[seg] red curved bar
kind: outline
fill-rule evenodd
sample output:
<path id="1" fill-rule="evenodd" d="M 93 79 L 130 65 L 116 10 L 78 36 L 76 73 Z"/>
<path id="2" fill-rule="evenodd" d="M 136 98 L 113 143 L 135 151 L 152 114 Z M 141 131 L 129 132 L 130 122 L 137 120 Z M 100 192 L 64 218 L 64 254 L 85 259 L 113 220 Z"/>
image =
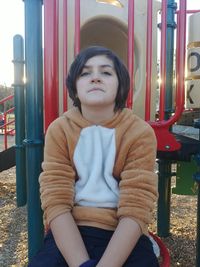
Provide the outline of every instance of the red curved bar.
<path id="1" fill-rule="evenodd" d="M 74 52 L 75 56 L 79 53 L 80 49 L 80 0 L 75 0 L 75 33 L 74 48 Z"/>
<path id="2" fill-rule="evenodd" d="M 127 100 L 127 107 L 132 109 L 133 103 L 134 78 L 133 76 L 134 70 L 134 0 L 129 0 L 128 5 L 128 61 L 128 67 L 130 78 L 130 89 L 129 94 Z"/>
<path id="3" fill-rule="evenodd" d="M 44 113 L 45 121 L 44 126 L 46 130 L 51 122 L 58 117 L 59 111 L 58 113 L 58 108 L 59 104 L 58 101 L 58 97 L 59 93 L 58 89 L 58 1 L 52 0 L 44 0 Z"/>
<path id="4" fill-rule="evenodd" d="M 162 240 L 156 235 L 151 232 L 148 233 L 151 235 L 158 245 L 160 249 L 160 254 L 162 258 L 162 262 L 160 263 L 160 267 L 170 267 L 170 255 L 167 248 L 166 247 Z"/>
<path id="5" fill-rule="evenodd" d="M 152 0 L 148 0 L 147 7 L 147 27 L 146 46 L 146 89 L 145 108 L 145 120 L 148 121 L 150 120 L 151 104 L 151 86 L 152 68 L 152 9 L 153 5 Z"/>
<path id="6" fill-rule="evenodd" d="M 153 122 L 149 122 L 152 127 L 154 128 L 158 143 L 158 150 L 163 151 L 174 151 L 180 149 L 181 145 L 176 140 L 172 133 L 169 132 L 169 127 L 177 121 L 182 113 L 184 109 L 185 95 L 185 64 L 186 30 L 186 6 L 187 0 L 181 0 L 180 3 L 180 10 L 178 15 L 177 24 L 177 45 L 176 50 L 177 52 L 176 57 L 177 63 L 176 61 L 177 74 L 176 97 L 176 106 L 174 115 L 165 121 L 163 115 L 161 117 L 158 121 Z M 164 103 L 162 100 L 160 103 L 160 108 L 163 113 L 164 107 Z"/>
<path id="7" fill-rule="evenodd" d="M 162 125 L 170 126 L 178 120 L 181 114 L 184 109 L 185 95 L 185 63 L 186 35 L 186 0 L 182 0 L 180 3 L 180 10 L 178 22 L 178 31 L 177 36 L 178 34 L 177 49 L 176 47 L 177 55 L 177 63 L 176 67 L 178 68 L 177 83 L 176 102 L 176 106 L 175 113 L 169 120 L 161 122 L 156 126 L 160 127 Z M 151 123 L 152 126 L 156 123 L 157 125 L 157 121 L 153 123 Z"/>
<path id="8" fill-rule="evenodd" d="M 64 0 L 63 3 L 63 111 L 66 111 L 67 109 L 67 89 L 66 84 L 67 66 L 67 0 Z"/>

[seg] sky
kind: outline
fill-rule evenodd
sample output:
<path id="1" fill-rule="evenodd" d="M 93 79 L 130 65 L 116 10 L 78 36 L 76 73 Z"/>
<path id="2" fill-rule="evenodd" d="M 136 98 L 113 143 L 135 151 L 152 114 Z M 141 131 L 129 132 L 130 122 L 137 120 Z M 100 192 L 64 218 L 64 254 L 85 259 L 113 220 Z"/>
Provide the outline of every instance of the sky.
<path id="1" fill-rule="evenodd" d="M 14 35 L 19 34 L 24 36 L 24 2 L 21 0 L 0 0 L 0 85 L 10 86 L 13 82 L 13 65 L 12 61 L 13 57 L 13 39 Z"/>
<path id="2" fill-rule="evenodd" d="M 0 0 L 0 85 L 10 86 L 13 82 L 13 65 L 12 61 L 13 57 L 13 39 L 14 35 L 19 34 L 24 36 L 24 2 L 21 0 Z M 200 0 L 187 0 L 187 9 L 200 9 Z"/>

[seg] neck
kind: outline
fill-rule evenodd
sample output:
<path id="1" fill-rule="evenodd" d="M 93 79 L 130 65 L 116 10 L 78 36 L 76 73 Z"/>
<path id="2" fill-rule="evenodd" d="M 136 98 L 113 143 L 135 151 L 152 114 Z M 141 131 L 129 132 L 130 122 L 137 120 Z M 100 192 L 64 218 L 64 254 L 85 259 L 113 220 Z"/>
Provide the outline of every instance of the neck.
<path id="1" fill-rule="evenodd" d="M 112 107 L 104 107 L 103 109 L 100 107 L 95 107 L 89 108 L 85 106 L 81 106 L 81 109 L 83 117 L 89 121 L 95 124 L 98 124 L 107 120 L 111 119 L 114 115 L 114 106 Z"/>

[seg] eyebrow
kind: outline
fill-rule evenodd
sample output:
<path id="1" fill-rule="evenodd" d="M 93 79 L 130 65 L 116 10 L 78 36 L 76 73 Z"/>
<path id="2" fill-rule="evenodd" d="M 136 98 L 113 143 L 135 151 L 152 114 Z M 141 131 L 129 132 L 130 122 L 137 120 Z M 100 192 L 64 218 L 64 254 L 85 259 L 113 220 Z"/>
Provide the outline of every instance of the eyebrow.
<path id="1" fill-rule="evenodd" d="M 108 64 L 104 64 L 99 66 L 100 68 L 104 68 L 108 67 L 112 69 L 114 69 L 114 67 L 112 65 Z M 83 69 L 86 68 L 87 69 L 92 68 L 92 65 L 85 65 L 84 64 Z"/>

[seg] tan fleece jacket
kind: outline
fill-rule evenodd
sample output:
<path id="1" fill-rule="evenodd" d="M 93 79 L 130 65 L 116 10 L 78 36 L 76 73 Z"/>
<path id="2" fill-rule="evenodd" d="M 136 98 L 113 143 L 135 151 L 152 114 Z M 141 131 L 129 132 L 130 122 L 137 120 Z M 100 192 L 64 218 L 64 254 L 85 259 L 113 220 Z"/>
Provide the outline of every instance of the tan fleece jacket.
<path id="1" fill-rule="evenodd" d="M 116 228 L 119 219 L 123 217 L 129 217 L 139 223 L 143 233 L 147 235 L 148 229 L 148 225 L 151 221 L 152 212 L 157 196 L 157 176 L 154 170 L 156 154 L 156 139 L 153 131 L 149 124 L 145 122 L 134 114 L 131 110 L 127 109 L 117 112 L 113 118 L 101 124 L 101 126 L 113 129 L 115 127 L 116 135 L 116 157 L 113 172 L 113 176 L 119 179 L 119 200 L 118 209 L 75 206 L 74 201 L 75 194 L 74 189 L 75 182 L 78 178 L 76 172 L 73 160 L 74 151 L 82 129 L 93 124 L 84 119 L 77 108 L 72 108 L 57 119 L 49 126 L 45 139 L 44 160 L 42 165 L 43 171 L 39 177 L 42 207 L 44 214 L 44 223 L 47 228 L 49 223 L 57 216 L 69 211 L 71 211 L 75 220 L 78 225 L 83 225 L 99 227 L 104 229 L 113 230 Z"/>

